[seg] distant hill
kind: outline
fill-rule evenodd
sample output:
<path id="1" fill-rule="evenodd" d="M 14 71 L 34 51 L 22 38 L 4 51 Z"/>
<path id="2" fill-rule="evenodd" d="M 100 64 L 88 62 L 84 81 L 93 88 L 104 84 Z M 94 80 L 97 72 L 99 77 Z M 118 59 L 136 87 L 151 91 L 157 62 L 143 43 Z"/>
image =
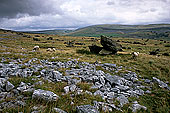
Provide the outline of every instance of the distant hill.
<path id="1" fill-rule="evenodd" d="M 146 38 L 157 39 L 161 38 L 166 39 L 170 39 L 170 24 L 160 24 L 142 25 L 118 25 L 107 24 L 103 25 L 95 25 L 82 28 L 76 30 L 68 33 L 63 34 L 63 35 L 74 36 L 82 36 L 97 37 L 101 35 L 104 35 L 114 37 L 120 37 L 137 38 Z"/>
<path id="2" fill-rule="evenodd" d="M 61 35 L 72 32 L 74 30 L 69 30 L 64 29 L 60 30 L 51 30 L 37 31 L 28 31 L 28 33 L 42 34 L 52 34 L 57 35 L 55 34 L 60 35 Z"/>
<path id="3" fill-rule="evenodd" d="M 89 37 L 98 37 L 102 35 L 113 37 L 133 38 L 144 38 L 155 39 L 159 39 L 170 40 L 170 24 L 159 24 L 141 25 L 124 25 L 108 24 L 105 24 L 101 25 L 95 25 L 82 28 L 81 28 L 74 30 L 62 29 L 58 30 L 53 30 L 35 31 L 29 31 L 25 33 L 45 34 L 52 34 L 56 35 L 71 36 L 80 37 L 84 36 Z"/>

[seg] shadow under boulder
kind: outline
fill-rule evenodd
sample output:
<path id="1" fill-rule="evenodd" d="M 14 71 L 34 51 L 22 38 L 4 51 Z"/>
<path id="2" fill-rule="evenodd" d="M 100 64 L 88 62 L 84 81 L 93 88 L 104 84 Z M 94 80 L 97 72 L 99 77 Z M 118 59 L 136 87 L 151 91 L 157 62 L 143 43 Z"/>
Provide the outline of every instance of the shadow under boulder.
<path id="1" fill-rule="evenodd" d="M 89 46 L 90 52 L 97 54 L 106 55 L 111 54 L 115 54 L 119 51 L 122 51 L 122 45 L 118 43 L 115 41 L 114 41 L 110 38 L 102 35 L 101 37 L 101 41 L 100 42 L 103 47 L 102 47 L 95 45 Z"/>
<path id="2" fill-rule="evenodd" d="M 90 52 L 93 53 L 97 54 L 104 48 L 96 45 L 91 45 L 93 46 L 89 46 Z"/>

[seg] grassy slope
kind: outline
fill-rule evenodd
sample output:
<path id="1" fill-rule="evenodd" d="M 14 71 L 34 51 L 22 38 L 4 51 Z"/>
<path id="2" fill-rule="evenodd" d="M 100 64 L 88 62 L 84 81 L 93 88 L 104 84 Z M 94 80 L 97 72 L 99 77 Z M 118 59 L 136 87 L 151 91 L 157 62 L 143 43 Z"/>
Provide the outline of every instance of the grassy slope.
<path id="1" fill-rule="evenodd" d="M 170 31 L 170 25 L 168 24 L 159 24 L 143 25 L 115 25 L 109 24 L 106 24 L 102 25 L 98 25 L 90 26 L 83 28 L 78 29 L 72 32 L 64 34 L 64 35 L 73 36 L 89 36 L 100 37 L 98 36 L 103 35 L 115 37 L 131 37 L 148 38 L 153 38 L 154 33 L 152 33 L 149 32 L 153 31 L 160 33 L 168 31 Z M 155 36 L 154 38 L 158 38 L 158 37 Z M 159 38 L 163 38 L 164 37 L 160 37 L 159 35 Z M 150 34 L 149 34 L 147 33 L 151 33 Z"/>
<path id="2" fill-rule="evenodd" d="M 96 37 L 82 37 L 52 36 L 55 40 L 45 40 L 52 35 L 46 35 L 40 34 L 40 41 L 35 41 L 31 38 L 21 37 L 16 37 L 14 32 L 13 34 L 9 32 L 5 33 L 2 31 L 0 31 L 0 34 L 9 34 L 6 36 L 0 37 L 4 39 L 0 41 L 0 57 L 13 58 L 15 59 L 20 58 L 25 58 L 25 62 L 32 58 L 47 59 L 51 60 L 50 57 L 56 57 L 53 61 L 67 61 L 68 58 L 79 59 L 79 61 L 94 62 L 97 60 L 102 63 L 113 63 L 124 67 L 124 70 L 122 72 L 126 70 L 126 68 L 130 68 L 127 70 L 131 70 L 136 72 L 144 78 L 158 77 L 161 80 L 170 82 L 170 56 L 161 56 L 159 57 L 148 55 L 149 51 L 160 48 L 161 53 L 168 52 L 170 53 L 170 48 L 164 46 L 170 43 L 165 43 L 161 41 L 155 40 L 149 40 L 148 42 L 144 42 L 147 40 L 128 38 L 113 38 L 114 40 L 127 41 L 132 41 L 130 42 L 139 41 L 148 45 L 143 45 L 129 44 L 120 42 L 123 46 L 133 48 L 130 50 L 126 49 L 122 52 L 117 55 L 111 55 L 103 56 L 89 53 L 88 45 L 95 43 L 98 45 L 101 43 L 98 41 L 91 41 L 91 39 Z M 69 106 L 70 100 L 69 95 L 63 96 L 60 94 L 63 92 L 63 88 L 67 83 L 49 83 L 45 81 L 44 85 L 35 87 L 48 90 L 55 92 L 60 96 L 63 97 L 56 102 L 58 103 L 47 103 L 37 102 L 36 100 L 32 100 L 31 98 L 31 94 L 26 94 L 31 99 L 27 103 L 28 104 L 26 107 L 17 109 L 8 109 L 5 111 L 11 112 L 15 112 L 20 111 L 31 112 L 30 108 L 35 105 L 39 106 L 42 105 L 44 110 L 43 112 L 50 112 L 52 107 L 58 107 L 69 112 L 74 112 L 75 106 Z M 168 112 L 170 105 L 170 92 L 157 86 L 153 86 L 154 89 L 151 94 L 146 94 L 138 99 L 133 97 L 130 101 L 137 100 L 143 105 L 145 105 L 149 110 L 142 112 L 151 112 L 153 113 L 158 112 L 162 113 L 163 112 Z M 76 105 L 85 104 L 91 104 L 93 99 L 100 100 L 102 99 L 98 97 L 92 97 L 88 95 L 82 95 L 75 98 Z M 64 42 L 70 40 L 74 40 L 77 42 L 81 42 L 87 44 L 82 46 L 69 48 L 65 46 Z M 14 85 L 18 84 L 22 81 L 27 82 L 35 82 L 28 78 L 11 78 L 10 80 Z M 138 51 L 141 53 L 139 58 L 136 60 L 132 60 L 130 53 L 133 51 Z M 39 45 L 41 48 L 40 52 L 35 53 L 31 52 L 32 48 L 36 45 Z M 46 52 L 45 47 L 54 47 L 58 50 L 53 53 Z M 81 87 L 87 88 L 90 87 L 86 84 L 80 84 Z M 125 107 L 124 112 L 129 112 L 128 108 Z M 57 41 L 56 39 L 63 39 L 65 41 Z M 12 54 L 3 54 L 6 52 L 10 52 Z M 26 54 L 27 56 L 20 55 L 20 53 Z M 28 34 L 33 37 L 36 34 Z M 20 48 L 25 48 L 24 50 Z M 82 103 L 82 98 L 84 100 Z M 157 44 L 157 46 L 154 45 Z M 98 39 L 100 38 L 95 38 Z"/>

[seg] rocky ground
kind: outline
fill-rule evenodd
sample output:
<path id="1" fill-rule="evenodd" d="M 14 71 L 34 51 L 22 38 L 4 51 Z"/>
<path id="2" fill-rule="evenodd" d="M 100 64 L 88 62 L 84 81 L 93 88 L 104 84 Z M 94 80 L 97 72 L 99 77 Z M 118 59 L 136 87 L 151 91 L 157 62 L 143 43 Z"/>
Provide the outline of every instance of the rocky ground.
<path id="1" fill-rule="evenodd" d="M 51 62 L 47 60 L 42 60 L 35 58 L 32 59 L 27 62 L 23 62 L 22 63 L 23 59 L 18 59 L 12 60 L 8 63 L 4 62 L 8 59 L 2 58 L 0 65 L 0 111 L 4 111 L 5 109 L 12 108 L 22 107 L 27 106 L 27 100 L 32 99 L 39 100 L 45 102 L 56 102 L 65 95 L 68 95 L 74 100 L 78 95 L 87 94 L 90 96 L 100 96 L 102 101 L 94 100 L 92 104 L 75 106 L 75 112 L 80 113 L 89 113 L 110 112 L 117 111 L 122 112 L 125 105 L 128 105 L 128 110 L 129 108 L 132 112 L 136 112 L 139 110 L 148 110 L 144 105 L 140 105 L 137 100 L 129 101 L 129 99 L 134 97 L 137 98 L 146 94 L 152 94 L 152 86 L 156 85 L 167 90 L 170 90 L 169 83 L 168 82 L 164 82 L 155 77 L 151 79 L 145 79 L 140 76 L 134 72 L 129 71 L 127 67 L 126 73 L 122 73 L 120 72 L 124 67 L 109 63 L 100 63 L 96 62 L 92 64 L 87 62 L 78 62 L 80 61 L 70 59 L 70 61 L 62 62 L 59 61 Z M 63 82 L 67 84 L 62 88 L 63 92 L 59 95 L 49 90 L 45 90 L 36 86 L 38 85 L 40 86 L 44 84 L 44 80 L 53 83 L 61 83 Z M 32 77 L 31 80 L 33 82 L 26 82 L 22 81 L 18 84 L 11 82 L 11 78 L 15 77 L 26 78 Z M 31 112 L 33 113 L 37 113 L 41 112 L 41 107 L 33 106 Z M 54 107 L 52 110 L 55 112 L 63 113 L 67 113 L 60 108 Z M 82 83 L 90 84 L 90 88 L 84 89 L 78 85 Z M 76 103 L 72 101 L 70 104 L 74 105 Z M 32 96 L 25 95 L 27 93 Z"/>

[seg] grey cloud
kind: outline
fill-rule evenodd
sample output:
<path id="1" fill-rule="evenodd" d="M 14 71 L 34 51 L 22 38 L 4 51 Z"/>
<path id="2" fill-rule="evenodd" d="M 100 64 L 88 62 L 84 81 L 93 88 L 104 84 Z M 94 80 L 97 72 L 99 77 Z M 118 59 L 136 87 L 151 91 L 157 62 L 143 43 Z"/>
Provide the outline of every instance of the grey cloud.
<path id="1" fill-rule="evenodd" d="M 59 6 L 58 8 L 57 6 L 62 5 L 60 4 L 63 2 L 60 2 L 62 0 L 58 0 L 59 2 L 57 2 L 54 6 L 53 2 L 49 2 L 53 0 L 1 0 L 0 3 L 0 18 L 14 18 L 19 14 L 27 14 L 33 16 L 37 16 L 41 14 L 53 13 L 62 14 L 62 12 Z M 57 9 L 55 8 L 57 7 Z"/>
<path id="2" fill-rule="evenodd" d="M 27 29 L 40 29 L 47 28 L 68 27 L 75 27 L 79 26 L 80 27 L 97 24 L 139 24 L 162 23 L 170 23 L 170 0 L 0 0 L 0 28 L 7 28 L 15 30 L 16 29 L 20 30 Z"/>
<path id="3" fill-rule="evenodd" d="M 157 9 L 153 8 L 151 8 L 150 11 L 153 12 L 157 11 Z"/>
<path id="4" fill-rule="evenodd" d="M 113 5 L 116 4 L 112 1 L 113 2 L 110 1 L 106 3 L 108 4 L 106 5 Z"/>

